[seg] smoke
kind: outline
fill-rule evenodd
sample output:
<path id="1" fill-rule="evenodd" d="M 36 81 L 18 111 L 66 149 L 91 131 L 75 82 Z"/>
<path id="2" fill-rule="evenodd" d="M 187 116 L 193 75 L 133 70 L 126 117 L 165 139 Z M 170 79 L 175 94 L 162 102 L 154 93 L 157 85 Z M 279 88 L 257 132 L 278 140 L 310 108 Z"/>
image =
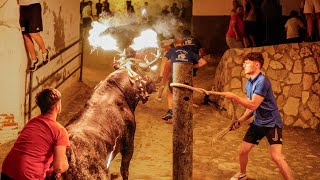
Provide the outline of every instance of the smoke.
<path id="1" fill-rule="evenodd" d="M 155 23 L 152 24 L 153 29 L 160 35 L 162 35 L 164 39 L 169 39 L 175 36 L 179 36 L 180 34 L 181 29 L 187 28 L 186 27 L 186 25 L 181 22 L 182 21 L 177 20 L 174 16 L 170 15 L 162 17 L 161 17 L 156 20 Z"/>
<path id="2" fill-rule="evenodd" d="M 170 14 L 166 16 L 161 16 L 160 12 L 158 12 L 162 10 L 159 2 L 154 3 L 149 3 L 148 10 L 148 13 L 149 18 L 146 18 L 140 15 L 138 10 L 135 10 L 135 14 L 128 15 L 121 11 L 114 13 L 110 14 L 102 13 L 99 18 L 99 20 L 92 23 L 92 28 L 90 31 L 90 35 L 89 39 L 92 43 L 91 45 L 94 50 L 101 46 L 105 50 L 115 50 L 116 47 L 118 51 L 126 48 L 133 44 L 133 39 L 139 36 L 141 32 L 147 29 L 151 29 L 155 31 L 158 35 L 158 40 L 162 41 L 163 40 L 172 38 L 175 36 L 179 36 L 183 29 L 187 28 L 188 26 Z M 157 6 L 157 12 L 151 7 L 154 7 Z M 111 7 L 113 1 L 109 1 Z M 162 2 L 163 7 L 168 4 L 166 4 Z M 112 45 L 108 45 L 108 43 L 113 43 Z M 118 2 L 118 5 L 123 3 Z M 149 14 L 151 12 L 154 14 Z"/>

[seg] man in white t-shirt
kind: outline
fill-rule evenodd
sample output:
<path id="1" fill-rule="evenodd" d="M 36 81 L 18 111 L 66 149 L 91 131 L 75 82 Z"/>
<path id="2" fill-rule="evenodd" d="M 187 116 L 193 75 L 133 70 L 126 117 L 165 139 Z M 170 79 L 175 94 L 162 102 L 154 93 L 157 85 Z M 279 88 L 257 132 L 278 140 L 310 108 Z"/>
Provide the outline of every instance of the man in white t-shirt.
<path id="1" fill-rule="evenodd" d="M 24 41 L 31 59 L 31 65 L 29 68 L 30 71 L 34 71 L 37 69 L 37 65 L 39 61 L 36 55 L 36 53 L 33 40 L 37 43 L 39 47 L 42 52 L 43 62 L 43 64 L 46 64 L 49 60 L 49 52 L 46 48 L 43 39 L 39 33 L 43 30 L 42 19 L 41 7 L 40 0 L 19 0 L 20 10 L 20 22 L 21 30 L 23 35 Z"/>
<path id="2" fill-rule="evenodd" d="M 302 22 L 298 17 L 298 12 L 294 10 L 290 12 L 290 17 L 287 21 L 284 27 L 285 27 L 286 31 L 286 39 L 287 43 L 298 43 L 302 41 L 302 39 L 300 35 L 300 29 L 304 29 L 304 26 Z"/>
<path id="3" fill-rule="evenodd" d="M 82 13 L 83 27 L 86 27 L 91 24 L 92 20 L 92 1 L 88 1 L 86 6 L 83 8 Z"/>

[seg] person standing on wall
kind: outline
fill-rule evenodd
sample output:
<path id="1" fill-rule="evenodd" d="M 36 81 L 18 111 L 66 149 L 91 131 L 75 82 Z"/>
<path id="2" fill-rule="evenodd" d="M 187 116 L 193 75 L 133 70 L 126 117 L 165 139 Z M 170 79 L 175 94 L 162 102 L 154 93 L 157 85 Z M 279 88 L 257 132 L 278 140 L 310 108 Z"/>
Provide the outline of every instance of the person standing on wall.
<path id="1" fill-rule="evenodd" d="M 48 172 L 53 171 L 56 173 L 56 177 L 58 177 L 67 170 L 69 166 L 66 154 L 66 150 L 69 145 L 69 140 L 67 131 L 61 124 L 56 121 L 57 116 L 61 113 L 61 93 L 56 89 L 48 88 L 43 90 L 36 95 L 36 103 L 41 110 L 41 114 L 28 121 L 28 122 L 24 127 L 18 137 L 14 145 L 4 160 L 2 165 L 1 180 L 23 180 L 27 179 L 34 180 L 43 180 Z M 49 169 L 51 162 L 53 169 Z"/>
<path id="2" fill-rule="evenodd" d="M 312 41 L 314 40 L 313 36 L 314 22 L 314 18 L 316 18 L 317 28 L 318 32 L 317 33 L 317 37 L 319 37 L 320 33 L 320 0 L 302 0 L 303 8 L 304 9 L 303 11 L 305 15 L 307 23 L 307 41 Z"/>
<path id="3" fill-rule="evenodd" d="M 226 34 L 226 42 L 230 49 L 231 48 L 244 48 L 245 33 L 244 28 L 244 24 L 243 19 L 244 9 L 242 5 L 238 5 L 236 9 L 236 13 L 232 14 L 231 17 L 228 30 Z"/>
<path id="4" fill-rule="evenodd" d="M 261 69 L 264 63 L 264 59 L 261 53 L 253 52 L 246 55 L 244 58 L 243 66 L 245 74 L 250 77 L 247 82 L 245 87 L 247 95 L 247 98 L 240 97 L 231 92 L 224 92 L 222 96 L 246 108 L 246 110 L 242 116 L 232 124 L 231 130 L 236 130 L 248 119 L 253 116 L 254 119 L 247 131 L 240 146 L 239 160 L 240 162 L 240 172 L 236 173 L 230 180 L 246 179 L 246 166 L 247 168 L 249 154 L 253 147 L 258 144 L 263 137 L 266 137 L 270 145 L 270 154 L 272 159 L 279 169 L 282 176 L 287 180 L 292 180 L 294 179 L 290 168 L 284 158 L 282 152 L 282 131 L 283 123 L 280 115 L 269 79 L 261 73 Z"/>
<path id="5" fill-rule="evenodd" d="M 36 55 L 36 53 L 33 40 L 38 44 L 39 48 L 42 52 L 43 64 L 47 64 L 49 60 L 49 52 L 44 43 L 43 39 L 39 33 L 43 30 L 42 20 L 42 16 L 40 0 L 18 0 L 18 2 L 20 6 L 20 23 L 21 29 L 26 47 L 28 52 L 31 59 L 31 65 L 29 68 L 30 71 L 34 71 L 37 69 L 37 65 L 39 61 Z"/>

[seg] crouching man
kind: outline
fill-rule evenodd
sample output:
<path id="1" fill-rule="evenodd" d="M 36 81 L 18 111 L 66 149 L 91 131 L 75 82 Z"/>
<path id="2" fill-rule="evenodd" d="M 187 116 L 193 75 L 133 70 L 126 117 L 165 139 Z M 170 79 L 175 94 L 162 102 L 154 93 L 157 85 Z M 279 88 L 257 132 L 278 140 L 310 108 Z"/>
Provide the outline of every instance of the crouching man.
<path id="1" fill-rule="evenodd" d="M 15 180 L 37 179 L 41 180 L 45 179 L 47 172 L 54 171 L 57 177 L 67 170 L 69 166 L 66 155 L 66 148 L 69 147 L 69 141 L 67 131 L 61 124 L 56 121 L 57 116 L 61 113 L 61 95 L 59 91 L 53 88 L 49 88 L 43 90 L 36 95 L 36 103 L 39 107 L 42 113 L 29 121 L 22 130 L 13 147 L 5 159 L 2 166 L 1 179 L 6 180 L 17 179 Z M 49 167 L 52 162 L 52 168 Z"/>

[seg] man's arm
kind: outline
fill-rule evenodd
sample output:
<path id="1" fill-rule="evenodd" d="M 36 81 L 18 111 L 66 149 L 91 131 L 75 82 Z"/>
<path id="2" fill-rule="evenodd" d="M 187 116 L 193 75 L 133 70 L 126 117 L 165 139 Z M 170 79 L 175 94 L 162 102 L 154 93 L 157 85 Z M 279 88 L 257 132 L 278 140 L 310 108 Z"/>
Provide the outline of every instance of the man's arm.
<path id="1" fill-rule="evenodd" d="M 205 59 L 201 58 L 200 58 L 198 62 L 198 63 L 193 65 L 193 68 L 200 68 L 207 64 L 207 61 Z"/>
<path id="2" fill-rule="evenodd" d="M 53 164 L 53 170 L 58 174 L 60 174 L 68 170 L 69 166 L 68 161 L 66 155 L 66 146 L 56 146 L 54 147 Z"/>
<path id="3" fill-rule="evenodd" d="M 246 109 L 245 113 L 236 121 L 235 120 L 230 128 L 230 130 L 235 130 L 239 128 L 240 128 L 240 127 L 242 124 L 244 122 L 249 119 L 249 118 L 253 116 L 253 111 L 249 109 Z"/>
<path id="4" fill-rule="evenodd" d="M 241 123 L 243 123 L 244 122 L 253 116 L 253 111 L 249 109 L 246 109 L 245 113 L 237 120 Z"/>
<path id="5" fill-rule="evenodd" d="M 253 94 L 252 99 L 252 100 L 244 98 L 242 98 L 238 96 L 233 93 L 229 92 L 224 92 L 223 95 L 224 96 L 228 99 L 232 100 L 248 109 L 253 111 L 257 109 L 260 105 L 264 99 L 264 97 L 257 94 Z"/>

